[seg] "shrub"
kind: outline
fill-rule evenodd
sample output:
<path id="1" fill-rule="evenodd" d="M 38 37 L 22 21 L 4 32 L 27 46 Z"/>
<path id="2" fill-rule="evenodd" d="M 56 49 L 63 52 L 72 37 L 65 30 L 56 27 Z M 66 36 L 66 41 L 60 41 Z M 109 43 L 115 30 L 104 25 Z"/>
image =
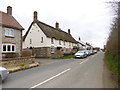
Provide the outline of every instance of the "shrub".
<path id="1" fill-rule="evenodd" d="M 27 50 L 25 50 L 21 52 L 21 56 L 24 57 L 30 57 L 31 56 L 31 52 Z"/>

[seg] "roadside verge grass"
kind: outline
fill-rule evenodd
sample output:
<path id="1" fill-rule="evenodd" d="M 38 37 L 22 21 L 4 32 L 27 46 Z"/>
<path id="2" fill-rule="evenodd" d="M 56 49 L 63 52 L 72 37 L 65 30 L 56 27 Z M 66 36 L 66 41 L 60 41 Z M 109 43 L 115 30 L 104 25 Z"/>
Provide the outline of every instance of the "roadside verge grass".
<path id="1" fill-rule="evenodd" d="M 116 79 L 117 77 L 120 81 L 120 68 L 119 70 L 120 66 L 120 58 L 119 58 L 116 56 L 110 53 L 106 52 L 105 55 L 105 57 L 106 63 L 111 72 L 117 76 Z"/>
<path id="2" fill-rule="evenodd" d="M 74 55 L 64 55 L 64 56 L 60 58 L 62 59 L 67 59 L 74 58 Z"/>

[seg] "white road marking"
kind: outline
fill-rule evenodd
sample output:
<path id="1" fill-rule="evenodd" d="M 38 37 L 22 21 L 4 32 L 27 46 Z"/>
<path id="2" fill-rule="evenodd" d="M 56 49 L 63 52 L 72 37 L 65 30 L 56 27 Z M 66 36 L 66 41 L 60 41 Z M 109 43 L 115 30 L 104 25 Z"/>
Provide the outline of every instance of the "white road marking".
<path id="1" fill-rule="evenodd" d="M 72 69 L 70 68 L 66 70 L 65 70 L 62 72 L 46 80 L 36 85 L 35 85 L 32 87 L 30 88 L 35 88 L 51 80 L 61 75 L 70 70 Z"/>
<path id="2" fill-rule="evenodd" d="M 89 60 L 87 59 L 84 61 L 83 61 L 80 63 L 78 64 L 81 64 Z"/>

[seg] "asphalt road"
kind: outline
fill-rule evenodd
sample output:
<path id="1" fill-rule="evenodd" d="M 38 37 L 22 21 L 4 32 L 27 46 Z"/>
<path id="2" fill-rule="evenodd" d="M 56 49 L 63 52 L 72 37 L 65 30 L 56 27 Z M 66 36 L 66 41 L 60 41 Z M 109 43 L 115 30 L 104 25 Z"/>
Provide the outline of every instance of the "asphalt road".
<path id="1" fill-rule="evenodd" d="M 41 88 L 104 88 L 104 86 L 103 81 L 104 83 L 103 76 L 103 67 L 104 63 L 103 61 L 104 53 L 100 52 L 97 53 L 97 54 L 90 56 L 84 59 L 72 59 L 58 60 L 54 62 L 30 69 L 13 73 L 11 73 L 7 80 L 2 84 L 2 87 L 5 88 Z"/>

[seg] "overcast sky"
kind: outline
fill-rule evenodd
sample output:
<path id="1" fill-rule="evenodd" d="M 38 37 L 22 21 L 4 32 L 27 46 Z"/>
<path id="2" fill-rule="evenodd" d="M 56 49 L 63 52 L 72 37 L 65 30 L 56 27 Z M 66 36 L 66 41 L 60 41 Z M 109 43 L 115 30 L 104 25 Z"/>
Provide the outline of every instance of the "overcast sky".
<path id="1" fill-rule="evenodd" d="M 38 20 L 43 22 L 52 26 L 55 26 L 55 21 L 59 22 L 60 26 L 61 29 L 67 32 L 68 29 L 71 29 L 71 33 L 73 37 L 77 40 L 78 40 L 79 36 L 83 42 L 87 42 L 92 44 L 93 46 L 100 47 L 102 48 L 105 43 L 108 36 L 109 32 L 110 25 L 112 21 L 113 15 L 110 5 L 109 5 L 105 2 L 111 1 L 113 0 L 0 0 L 0 11 L 6 12 L 6 10 L 7 6 L 11 6 L 12 8 L 13 15 L 17 20 L 25 29 L 23 33 L 24 34 L 27 30 L 33 20 L 33 12 L 36 11 L 38 12 Z"/>

